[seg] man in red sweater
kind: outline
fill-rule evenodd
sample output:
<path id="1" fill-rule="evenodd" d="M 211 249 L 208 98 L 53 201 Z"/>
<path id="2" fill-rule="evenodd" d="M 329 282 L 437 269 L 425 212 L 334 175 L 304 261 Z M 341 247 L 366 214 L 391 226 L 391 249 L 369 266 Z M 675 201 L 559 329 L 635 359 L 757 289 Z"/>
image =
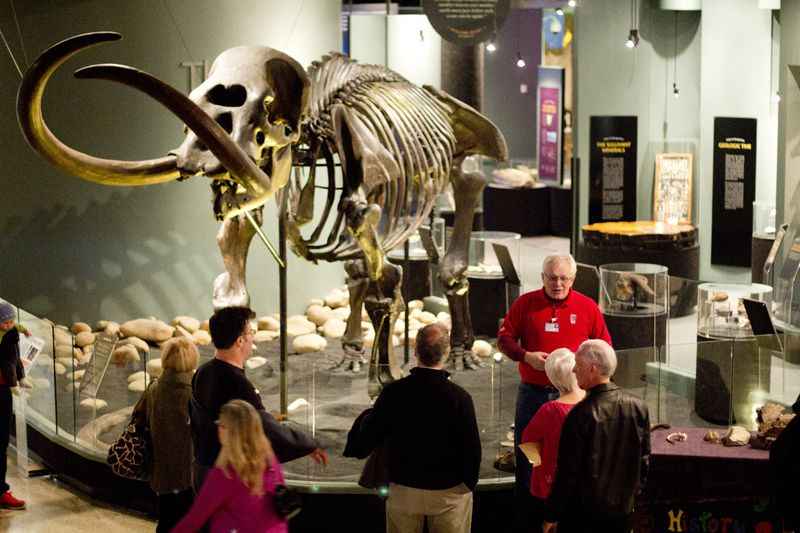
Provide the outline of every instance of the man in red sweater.
<path id="1" fill-rule="evenodd" d="M 611 344 L 610 336 L 601 313 L 593 300 L 571 289 L 577 270 L 576 264 L 571 255 L 552 255 L 544 259 L 542 269 L 543 288 L 522 295 L 513 303 L 498 333 L 498 346 L 505 355 L 519 363 L 520 381 L 516 405 L 514 439 L 516 457 L 515 488 L 515 531 L 526 531 L 529 526 L 526 510 L 531 508 L 529 486 L 532 468 L 525 456 L 518 448 L 523 431 L 538 409 L 545 403 L 558 397 L 558 391 L 549 381 L 544 370 L 544 363 L 550 353 L 559 348 L 566 348 L 574 352 L 586 339 L 601 339 Z"/>

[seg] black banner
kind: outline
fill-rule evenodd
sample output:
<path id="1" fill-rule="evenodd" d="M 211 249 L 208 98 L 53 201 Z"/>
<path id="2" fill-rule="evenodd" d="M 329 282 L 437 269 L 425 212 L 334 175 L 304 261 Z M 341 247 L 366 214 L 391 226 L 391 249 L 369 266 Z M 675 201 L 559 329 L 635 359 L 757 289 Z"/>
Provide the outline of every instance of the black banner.
<path id="1" fill-rule="evenodd" d="M 474 45 L 492 39 L 498 32 L 508 14 L 510 7 L 510 0 L 423 0 L 423 9 L 433 27 L 442 38 L 459 45 Z"/>
<path id="2" fill-rule="evenodd" d="M 636 221 L 637 148 L 637 116 L 591 116 L 590 121 L 590 158 L 589 223 L 613 221 Z"/>
<path id="3" fill-rule="evenodd" d="M 756 147 L 757 119 L 741 118 L 715 117 L 714 126 L 713 193 L 711 264 L 749 267 L 751 262 L 751 249 L 749 245 L 752 235 L 752 206 L 755 196 Z"/>

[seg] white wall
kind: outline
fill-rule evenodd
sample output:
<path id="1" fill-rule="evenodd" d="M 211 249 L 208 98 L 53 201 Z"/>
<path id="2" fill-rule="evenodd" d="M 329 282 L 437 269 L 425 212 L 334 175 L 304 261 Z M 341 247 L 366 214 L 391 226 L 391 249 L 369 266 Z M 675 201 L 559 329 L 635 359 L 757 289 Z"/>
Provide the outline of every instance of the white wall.
<path id="1" fill-rule="evenodd" d="M 770 61 L 772 46 L 770 10 L 761 9 L 752 0 L 704 0 L 702 14 L 701 113 L 701 164 L 698 190 L 701 204 L 699 223 L 701 244 L 701 278 L 713 280 L 724 279 L 749 283 L 750 269 L 710 265 L 710 258 L 713 182 L 713 150 L 714 116 L 757 118 L 756 198 L 760 201 L 775 203 L 777 163 L 777 109 L 772 101 L 770 87 Z"/>
<path id="2" fill-rule="evenodd" d="M 195 178 L 185 182 L 138 188 L 111 188 L 78 180 L 52 168 L 26 145 L 16 123 L 15 106 L 18 75 L 4 49 L 0 54 L 0 124 L 0 189 L 0 295 L 32 312 L 62 321 L 107 319 L 120 320 L 151 314 L 168 320 L 178 313 L 207 317 L 211 310 L 212 279 L 224 269 L 214 240 L 218 225 L 213 218 L 208 180 Z M 339 3 L 326 0 L 283 1 L 279 0 L 168 0 L 84 0 L 80 2 L 15 2 L 29 59 L 48 46 L 68 36 L 88 31 L 111 30 L 122 32 L 125 40 L 91 49 L 72 59 L 54 76 L 45 98 L 45 113 L 51 128 L 69 144 L 95 155 L 125 159 L 142 159 L 162 155 L 182 141 L 181 123 L 143 95 L 109 82 L 74 80 L 70 74 L 76 67 L 101 62 L 123 63 L 142 68 L 185 92 L 189 74 L 178 65 L 181 61 L 212 59 L 226 48 L 243 44 L 261 44 L 281 49 L 306 65 L 330 50 L 340 50 Z M 289 310 L 300 311 L 309 298 L 321 295 L 344 280 L 341 265 L 312 265 L 291 255 L 289 262 Z M 252 303 L 259 314 L 278 311 L 278 270 L 261 243 L 254 239 L 248 266 Z M 18 58 L 22 57 L 10 8 L 0 5 L 0 20 Z M 275 203 L 270 202 L 265 212 L 265 233 L 277 243 Z"/>

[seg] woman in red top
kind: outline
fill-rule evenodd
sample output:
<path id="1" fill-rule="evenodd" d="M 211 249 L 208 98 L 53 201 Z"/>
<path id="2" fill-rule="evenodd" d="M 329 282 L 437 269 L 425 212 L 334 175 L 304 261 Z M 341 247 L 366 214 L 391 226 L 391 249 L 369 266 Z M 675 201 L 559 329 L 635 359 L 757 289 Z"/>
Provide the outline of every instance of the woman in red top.
<path id="1" fill-rule="evenodd" d="M 530 482 L 530 490 L 538 508 L 531 515 L 534 519 L 530 531 L 541 531 L 542 510 L 546 499 L 549 495 L 555 474 L 560 435 L 563 423 L 572 407 L 584 398 L 586 392 L 579 388 L 573 371 L 575 364 L 575 356 L 569 349 L 563 348 L 552 351 L 545 363 L 545 371 L 549 380 L 559 391 L 559 398 L 544 404 L 536 413 L 522 433 L 521 443 L 536 443 L 541 457 L 541 464 L 533 469 Z"/>
<path id="2" fill-rule="evenodd" d="M 199 531 L 208 523 L 210 533 L 288 533 L 287 521 L 277 514 L 273 502 L 276 486 L 284 483 L 283 475 L 270 443 L 264 435 L 261 418 L 251 404 L 241 400 L 232 400 L 222 407 L 217 425 L 221 444 L 221 450 L 214 466 L 209 472 L 191 509 L 172 531 L 172 533 L 189 533 Z"/>

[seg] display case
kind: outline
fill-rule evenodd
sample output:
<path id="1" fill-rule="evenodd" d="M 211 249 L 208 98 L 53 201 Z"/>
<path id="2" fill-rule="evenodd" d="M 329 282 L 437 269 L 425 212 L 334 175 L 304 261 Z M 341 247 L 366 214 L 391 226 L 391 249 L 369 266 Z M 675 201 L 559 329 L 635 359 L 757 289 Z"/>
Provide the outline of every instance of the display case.
<path id="1" fill-rule="evenodd" d="M 614 263 L 600 266 L 600 291 L 599 306 L 604 316 L 615 347 L 619 349 L 643 347 L 654 347 L 659 353 L 666 352 L 660 349 L 666 346 L 667 322 L 669 311 L 669 297 L 668 292 L 669 280 L 668 271 L 665 266 L 646 263 Z"/>
<path id="2" fill-rule="evenodd" d="M 517 269 L 520 263 L 520 246 L 521 234 L 512 232 L 490 231 L 476 231 L 471 234 L 467 275 L 471 278 L 503 278 L 503 272 L 492 244 L 503 245 L 508 251 L 511 259 Z"/>
<path id="3" fill-rule="evenodd" d="M 748 284 L 703 283 L 698 286 L 698 322 L 697 326 L 698 336 L 716 339 L 735 339 L 752 337 L 753 333 L 741 299 L 746 298 L 762 301 L 769 303 L 771 298 L 772 290 L 770 286 L 756 283 Z"/>
<path id="4" fill-rule="evenodd" d="M 776 232 L 776 209 L 774 204 L 759 201 L 753 203 L 753 236 L 762 237 L 774 237 Z"/>

